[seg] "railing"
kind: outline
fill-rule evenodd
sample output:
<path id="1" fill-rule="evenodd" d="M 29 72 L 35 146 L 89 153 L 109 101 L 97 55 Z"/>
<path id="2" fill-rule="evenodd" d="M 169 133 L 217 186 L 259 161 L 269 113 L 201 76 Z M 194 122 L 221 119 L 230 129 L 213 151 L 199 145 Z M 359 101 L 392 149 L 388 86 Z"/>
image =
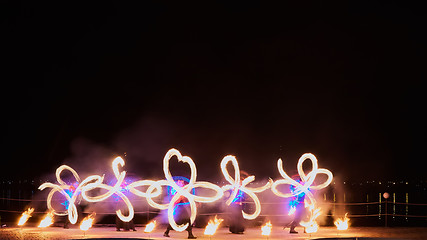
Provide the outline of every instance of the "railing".
<path id="1" fill-rule="evenodd" d="M 372 206 L 376 206 L 378 209 L 378 213 L 370 213 L 367 211 L 363 214 L 359 212 L 348 211 L 348 217 L 351 218 L 372 217 L 385 218 L 385 222 L 389 217 L 396 218 L 394 217 L 415 218 L 426 218 L 427 221 L 427 203 L 413 203 L 399 202 L 383 201 L 381 202 L 364 202 L 354 203 L 320 202 L 318 203 L 319 207 L 329 209 L 331 214 L 324 213 L 323 215 L 329 217 L 342 217 L 342 213 L 341 215 L 336 214 L 336 208 L 342 208 L 340 212 L 342 212 L 353 206 L 364 206 L 368 210 Z M 11 202 L 25 202 L 29 205 L 28 203 L 43 202 L 47 200 L 28 199 L 4 198 L 0 198 L 0 201 L 7 202 L 9 206 L 18 204 L 11 204 Z M 202 216 L 217 215 L 228 215 L 227 211 L 221 211 L 219 207 L 216 212 L 200 213 L 198 214 Z M 260 217 L 289 217 L 285 211 L 281 213 L 269 214 L 260 214 Z M 2 212 L 6 213 L 19 214 L 27 209 L 0 209 L 0 213 Z M 159 212 L 159 210 L 153 209 L 147 205 L 147 211 L 136 211 L 135 214 L 154 214 Z M 410 209 L 415 206 L 424 207 L 422 211 L 417 211 L 425 214 L 418 215 L 410 214 Z M 261 202 L 262 208 L 273 205 L 283 206 L 286 202 Z M 98 215 L 115 215 L 115 209 L 110 212 L 97 212 Z M 404 214 L 396 212 L 396 206 L 400 206 L 400 209 L 404 208 Z M 44 214 L 46 211 L 37 211 L 37 208 L 34 214 Z M 134 201 L 142 202 L 146 200 L 135 200 Z M 247 202 L 248 204 L 252 204 L 252 202 Z M 115 201 L 109 201 L 113 203 Z M 41 203 L 36 205 L 42 205 Z"/>

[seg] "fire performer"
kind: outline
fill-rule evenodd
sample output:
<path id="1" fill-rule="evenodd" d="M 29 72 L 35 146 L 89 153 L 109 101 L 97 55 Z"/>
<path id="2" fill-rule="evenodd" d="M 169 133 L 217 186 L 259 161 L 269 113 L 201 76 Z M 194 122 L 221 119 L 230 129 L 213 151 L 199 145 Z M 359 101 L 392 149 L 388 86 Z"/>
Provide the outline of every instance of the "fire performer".
<path id="1" fill-rule="evenodd" d="M 188 233 L 188 239 L 195 239 L 198 238 L 194 236 L 192 232 L 192 224 L 190 220 L 190 214 L 191 216 L 189 205 L 188 199 L 187 199 L 183 196 L 181 196 L 174 204 L 174 216 L 177 216 L 176 220 L 177 224 L 183 224 L 188 223 L 188 226 L 186 230 Z M 183 187 L 187 184 L 183 179 L 179 178 L 176 182 L 179 187 Z M 173 229 L 171 225 L 169 224 L 166 230 L 163 235 L 163 236 L 168 237 L 170 237 L 169 232 Z M 170 191 L 171 198 L 172 197 L 176 194 L 176 191 L 172 188 Z"/>
<path id="2" fill-rule="evenodd" d="M 230 205 L 230 218 L 229 231 L 234 234 L 241 234 L 245 231 L 244 220 L 242 212 L 244 208 L 244 203 L 245 195 L 243 191 L 239 190 L 235 197 Z M 241 170 L 240 173 L 240 184 L 241 186 L 243 180 L 249 176 L 250 175 L 246 172 Z"/>
<path id="3" fill-rule="evenodd" d="M 77 187 L 79 184 L 79 182 L 75 182 L 71 184 L 70 183 L 68 189 L 64 189 L 65 193 L 71 198 L 75 192 Z M 68 229 L 69 227 L 70 222 L 68 216 L 69 215 L 65 216 L 63 228 Z M 66 207 L 67 212 L 69 207 L 69 202 L 70 201 L 66 200 L 60 204 Z M 77 207 L 78 212 L 81 212 L 80 206 L 79 205 L 75 206 Z M 81 198 L 77 198 L 80 199 L 76 202 L 79 203 L 80 203 Z"/>
<path id="4" fill-rule="evenodd" d="M 116 214 L 116 231 L 120 231 L 122 227 L 124 231 L 128 231 L 132 230 L 133 231 L 137 231 L 134 224 L 133 219 L 128 222 L 123 222 Z M 119 191 L 126 195 L 128 195 L 130 191 L 128 185 L 129 187 L 129 181 L 131 181 L 131 179 L 129 176 L 133 176 L 129 173 L 128 173 L 128 177 L 124 180 L 120 186 L 120 190 Z M 124 215 L 128 215 L 129 211 L 127 207 L 122 205 L 120 201 L 121 199 L 118 195 L 114 194 L 113 198 L 116 203 L 116 207 L 117 209 L 121 209 L 121 211 Z M 110 181 L 110 184 L 113 185 L 113 181 Z"/>
<path id="5" fill-rule="evenodd" d="M 303 192 L 297 193 L 298 189 L 293 185 L 290 185 L 290 191 L 295 195 L 292 199 L 289 204 L 291 209 L 290 215 L 294 214 L 294 218 L 292 222 L 288 225 L 290 228 L 290 232 L 291 234 L 295 234 L 299 233 L 295 230 L 295 227 L 299 226 L 303 216 L 305 212 L 304 199 L 305 201 L 305 192 Z M 302 181 L 298 174 L 291 177 L 293 179 L 299 183 Z"/>

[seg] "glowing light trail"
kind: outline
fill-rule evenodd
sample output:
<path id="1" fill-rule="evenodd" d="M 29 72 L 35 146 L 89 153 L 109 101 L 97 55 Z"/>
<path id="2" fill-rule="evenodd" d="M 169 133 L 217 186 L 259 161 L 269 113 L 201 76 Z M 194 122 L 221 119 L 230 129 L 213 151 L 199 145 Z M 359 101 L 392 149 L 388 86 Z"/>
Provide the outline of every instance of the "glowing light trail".
<path id="1" fill-rule="evenodd" d="M 182 156 L 178 150 L 174 149 L 170 149 L 166 154 L 163 160 L 163 169 L 166 180 L 160 180 L 152 183 L 148 188 L 145 195 L 150 206 L 160 209 L 168 209 L 168 217 L 169 223 L 174 230 L 179 231 L 183 231 L 188 227 L 188 223 L 180 225 L 177 225 L 173 217 L 174 204 L 179 201 L 183 197 L 189 200 L 191 213 L 190 220 L 191 225 L 195 220 L 197 212 L 196 202 L 206 203 L 215 201 L 219 199 L 223 196 L 223 190 L 218 186 L 208 182 L 196 182 L 197 174 L 197 170 L 195 164 L 191 158 L 187 156 Z M 188 164 L 191 171 L 191 176 L 189 180 L 189 183 L 182 187 L 178 186 L 174 180 L 169 170 L 169 162 L 173 155 L 177 157 L 178 161 Z M 158 195 L 162 186 L 170 186 L 177 192 L 172 198 L 169 203 L 163 204 L 157 203 L 152 199 L 153 195 Z M 204 188 L 214 190 L 216 195 L 209 197 L 198 196 L 191 193 L 192 188 Z"/>
<path id="2" fill-rule="evenodd" d="M 246 219 L 255 219 L 259 215 L 261 211 L 261 207 L 259 199 L 255 193 L 262 192 L 270 187 L 274 182 L 270 179 L 268 183 L 261 187 L 255 188 L 247 187 L 247 185 L 255 180 L 255 176 L 249 176 L 244 179 L 240 182 L 240 171 L 239 166 L 237 160 L 234 156 L 229 155 L 224 157 L 221 163 L 221 169 L 223 174 L 225 178 L 230 184 L 222 187 L 222 191 L 227 191 L 231 190 L 232 191 L 230 196 L 226 202 L 227 205 L 230 205 L 236 197 L 239 191 L 245 193 L 252 198 L 255 204 L 255 209 L 254 213 L 250 214 L 247 213 L 242 210 L 243 217 Z M 235 175 L 233 179 L 228 172 L 227 165 L 230 161 L 234 168 Z"/>
<path id="3" fill-rule="evenodd" d="M 319 217 L 321 213 L 321 209 L 320 208 L 316 208 L 315 210 L 315 206 L 316 205 L 312 204 L 307 208 L 309 208 L 310 214 L 309 220 L 307 221 L 301 221 L 300 224 L 301 226 L 305 227 L 305 231 L 308 233 L 313 233 L 318 231 L 319 227 L 319 226 L 316 221 L 317 217 Z"/>
<path id="4" fill-rule="evenodd" d="M 82 195 L 85 200 L 89 202 L 98 202 L 103 201 L 111 196 L 115 194 L 121 198 L 127 207 L 129 212 L 127 216 L 124 216 L 121 211 L 122 210 L 117 210 L 116 213 L 120 220 L 124 222 L 128 222 L 132 220 L 134 216 L 134 211 L 133 206 L 128 198 L 121 190 L 121 185 L 122 185 L 126 175 L 126 171 L 119 171 L 119 164 L 122 168 L 125 164 L 124 160 L 120 157 L 118 157 L 113 160 L 112 164 L 112 168 L 115 176 L 117 180 L 116 184 L 114 186 L 110 186 L 102 183 L 103 178 L 101 178 L 101 181 L 97 181 L 93 183 L 88 184 L 83 188 Z M 97 196 L 90 196 L 86 193 L 97 188 L 101 188 L 107 190 L 107 192 L 101 195 Z M 96 175 L 92 175 L 94 176 L 89 177 L 96 177 Z"/>
<path id="5" fill-rule="evenodd" d="M 289 209 L 288 216 L 289 216 L 293 215 L 296 211 L 296 207 L 295 206 L 291 206 L 290 211 Z"/>
<path id="6" fill-rule="evenodd" d="M 283 163 L 281 159 L 278 160 L 277 165 L 279 172 L 284 179 L 280 179 L 274 182 L 271 188 L 273 193 L 280 197 L 287 198 L 297 196 L 303 193 L 308 197 L 305 199 L 306 209 L 308 205 L 311 214 L 310 219 L 308 222 L 301 221 L 300 224 L 306 227 L 306 232 L 316 232 L 318 228 L 318 225 L 315 220 L 320 214 L 320 209 L 315 209 L 316 201 L 312 193 L 309 189 L 314 189 L 318 190 L 327 187 L 331 183 L 333 179 L 333 175 L 328 169 L 318 168 L 318 162 L 316 157 L 313 154 L 307 153 L 301 156 L 297 164 L 297 168 L 301 181 L 301 183 L 293 179 L 284 171 L 283 167 Z M 278 186 L 283 184 L 290 185 L 296 190 L 287 193 L 283 193 L 278 190 Z M 318 185 L 314 185 L 314 180 L 318 174 L 324 174 L 328 177 L 324 182 Z M 312 164 L 312 170 L 306 175 L 303 169 L 303 164 L 306 160 L 310 160 Z"/>
<path id="7" fill-rule="evenodd" d="M 70 167 L 66 165 L 61 165 L 56 171 L 56 179 L 59 184 L 45 183 L 39 186 L 39 190 L 43 190 L 46 188 L 52 188 L 48 195 L 47 200 L 47 205 L 48 209 L 56 215 L 63 216 L 68 215 L 70 223 L 75 224 L 77 220 L 78 215 L 77 210 L 75 203 L 79 194 L 83 187 L 91 181 L 95 180 L 99 180 L 100 176 L 85 179 L 84 181 L 80 183 L 73 193 L 72 192 L 71 196 L 64 190 L 69 189 L 74 186 L 66 184 L 61 178 L 61 174 L 65 169 L 71 172 L 77 182 L 80 182 L 80 178 L 76 171 Z M 53 196 L 56 192 L 60 193 L 65 197 L 68 202 L 68 207 L 66 211 L 62 212 L 55 210 L 52 206 L 52 200 Z"/>
<path id="8" fill-rule="evenodd" d="M 196 220 L 197 208 L 196 203 L 206 203 L 216 201 L 223 197 L 225 191 L 232 191 L 226 202 L 227 206 L 231 204 L 239 194 L 247 194 L 255 204 L 255 211 L 251 214 L 242 211 L 243 217 L 247 219 L 255 219 L 261 213 L 261 205 L 256 193 L 262 192 L 271 187 L 273 192 L 280 197 L 290 197 L 304 193 L 307 197 L 307 204 L 314 207 L 315 199 L 309 189 L 320 189 L 329 185 L 333 177 L 329 170 L 318 168 L 317 159 L 311 154 L 304 154 L 299 160 L 297 167 L 302 181 L 300 183 L 290 178 L 283 169 L 282 160 L 278 160 L 277 166 L 280 173 L 283 178 L 274 182 L 270 179 L 264 186 L 253 188 L 246 186 L 255 180 L 255 176 L 251 176 L 241 179 L 239 166 L 236 157 L 229 155 L 223 158 L 221 162 L 222 173 L 229 184 L 221 187 L 209 182 L 197 181 L 197 170 L 194 162 L 189 156 L 182 156 L 177 149 L 170 149 L 166 154 L 163 160 L 163 171 L 166 178 L 158 181 L 150 180 L 141 180 L 127 184 L 127 189 L 135 195 L 146 198 L 149 206 L 163 210 L 168 210 L 168 219 L 172 228 L 177 231 L 183 231 Z M 126 164 L 122 158 L 118 157 L 112 161 L 112 169 L 116 179 L 113 185 L 104 184 L 104 176 L 94 175 L 89 176 L 82 181 L 76 171 L 67 165 L 60 166 L 56 171 L 56 179 L 58 184 L 46 183 L 39 186 L 40 191 L 50 187 L 51 189 L 47 197 L 47 206 L 53 215 L 67 216 L 71 224 L 75 224 L 78 217 L 76 205 L 80 202 L 80 197 L 89 202 L 101 202 L 114 195 L 119 197 L 126 205 L 128 209 L 126 217 L 120 210 L 115 211 L 117 215 L 123 222 L 128 222 L 134 218 L 134 209 L 128 197 L 123 193 L 122 188 L 127 171 L 119 170 Z M 178 186 L 169 170 L 169 165 L 171 157 L 176 157 L 178 161 L 189 165 L 191 177 L 186 185 Z M 190 208 L 190 222 L 179 226 L 175 221 L 173 215 L 174 205 L 185 198 Z M 65 199 L 66 211 L 53 209 L 52 200 L 55 193 L 61 194 Z M 168 203 L 159 203 L 152 199 L 161 196 L 163 187 L 167 187 L 175 193 Z M 61 177 L 62 171 L 70 171 L 74 177 L 74 184 L 67 184 Z M 276 188 L 283 183 L 293 186 L 296 190 L 291 193 L 282 193 Z M 213 191 L 213 196 L 197 196 L 195 188 L 204 188 Z M 311 171 L 306 175 L 301 166 L 305 160 L 311 160 L 313 166 Z M 324 174 L 328 177 L 322 184 L 314 185 L 314 180 L 318 174 Z M 19 222 L 24 224 L 34 210 L 24 212 Z M 234 178 L 228 173 L 227 166 L 230 161 L 234 168 Z M 90 193 L 97 189 L 103 190 L 101 195 L 94 196 Z M 318 211 L 313 210 L 311 220 L 315 221 Z M 145 192 L 140 188 L 146 188 Z"/>
<path id="9" fill-rule="evenodd" d="M 316 202 L 313 195 L 308 188 L 318 190 L 327 187 L 331 183 L 333 179 L 333 175 L 330 171 L 326 169 L 318 168 L 318 162 L 316 157 L 313 154 L 307 153 L 302 155 L 298 162 L 297 167 L 298 173 L 302 181 L 301 183 L 289 177 L 287 173 L 283 169 L 283 163 L 281 159 L 278 160 L 277 164 L 279 172 L 284 179 L 276 180 L 271 187 L 273 193 L 280 197 L 287 198 L 291 197 L 296 196 L 302 193 L 305 193 L 309 200 L 309 204 Z M 282 184 L 286 184 L 295 186 L 295 191 L 288 193 L 284 193 L 280 192 L 277 187 Z M 315 179 L 318 174 L 323 174 L 327 175 L 327 179 L 324 183 L 317 185 L 313 185 Z M 311 160 L 312 164 L 312 170 L 306 175 L 302 167 L 305 160 Z"/>

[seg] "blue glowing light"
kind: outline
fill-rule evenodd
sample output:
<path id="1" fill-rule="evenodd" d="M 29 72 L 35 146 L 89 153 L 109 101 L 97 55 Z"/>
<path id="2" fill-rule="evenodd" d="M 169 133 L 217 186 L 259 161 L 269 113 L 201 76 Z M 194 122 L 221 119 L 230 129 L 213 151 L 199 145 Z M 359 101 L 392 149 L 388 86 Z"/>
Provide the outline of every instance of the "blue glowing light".
<path id="1" fill-rule="evenodd" d="M 129 179 L 123 179 L 125 180 L 121 183 L 119 191 L 125 195 L 126 195 L 130 192 L 129 183 L 128 184 Z M 114 201 L 118 202 L 121 198 L 119 195 L 115 194 L 112 195 Z M 110 185 L 114 185 L 115 181 L 113 180 L 112 179 L 109 183 Z"/>
<path id="2" fill-rule="evenodd" d="M 73 183 L 75 184 L 70 184 L 70 185 L 69 189 L 64 189 L 65 192 L 71 199 L 73 195 L 76 190 L 76 185 L 77 187 L 79 183 L 77 182 Z M 65 209 L 68 210 L 69 204 L 69 202 L 66 198 L 64 201 L 60 203 L 61 205 L 65 206 Z"/>
<path id="3" fill-rule="evenodd" d="M 235 198 L 233 199 L 232 203 L 239 203 L 243 201 L 244 194 L 243 191 L 239 190 L 238 189 L 238 193 L 237 193 Z"/>
<path id="4" fill-rule="evenodd" d="M 71 198 L 74 192 L 71 190 L 67 189 L 63 190 L 65 191 L 67 195 Z M 61 203 L 62 206 L 63 204 L 68 211 L 69 204 L 69 201 L 66 199 L 65 201 Z"/>
<path id="5" fill-rule="evenodd" d="M 293 194 L 296 194 L 293 198 L 294 199 L 290 201 L 289 204 L 290 207 L 297 207 L 299 204 L 304 202 L 304 199 L 306 194 L 305 192 L 301 192 L 298 194 L 295 193 L 297 193 L 297 189 L 296 186 L 292 185 L 291 184 L 290 189 Z M 296 180 L 297 182 L 301 182 L 300 180 Z M 308 191 L 310 191 L 309 187 L 307 190 Z"/>
<path id="6" fill-rule="evenodd" d="M 186 202 L 181 202 L 175 203 L 173 211 L 173 212 L 174 217 L 179 206 L 189 205 L 190 204 L 187 200 Z M 170 186 L 169 186 L 167 188 L 167 193 L 169 198 L 172 199 L 172 197 L 176 194 L 177 190 Z M 173 180 L 176 182 L 179 180 L 181 180 L 185 182 L 185 184 L 187 184 L 191 181 L 187 178 L 182 176 L 173 176 Z M 194 196 L 195 194 L 195 189 L 194 187 L 191 191 Z"/>

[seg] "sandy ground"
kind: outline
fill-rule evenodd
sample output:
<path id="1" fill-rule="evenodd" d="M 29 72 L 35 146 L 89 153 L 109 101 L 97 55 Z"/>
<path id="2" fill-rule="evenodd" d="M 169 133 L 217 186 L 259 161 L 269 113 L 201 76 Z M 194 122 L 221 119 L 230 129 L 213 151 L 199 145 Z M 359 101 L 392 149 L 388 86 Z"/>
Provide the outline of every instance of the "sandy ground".
<path id="1" fill-rule="evenodd" d="M 298 234 L 289 234 L 288 229 L 284 230 L 278 227 L 273 227 L 271 236 L 267 237 L 261 236 L 261 232 L 259 228 L 247 228 L 244 234 L 238 235 L 229 233 L 227 228 L 220 228 L 212 238 L 203 235 L 204 229 L 194 228 L 194 235 L 201 239 L 223 240 L 256 239 L 266 240 L 291 239 L 347 238 L 358 238 L 365 237 L 383 239 L 427 239 L 427 228 L 395 228 L 373 227 L 355 227 L 343 232 L 337 230 L 333 227 L 322 227 L 317 233 L 311 234 L 302 233 L 302 229 L 296 229 L 301 232 Z M 118 232 L 112 227 L 95 227 L 89 230 L 85 233 L 77 228 L 65 229 L 58 227 L 51 227 L 44 229 L 34 227 L 10 228 L 0 228 L 0 239 L 4 240 L 9 239 L 13 240 L 18 239 L 23 240 L 32 239 L 36 240 L 67 239 L 89 239 L 93 238 L 110 239 L 168 239 L 172 240 L 179 239 L 187 239 L 187 232 L 180 232 L 170 231 L 170 238 L 163 237 L 164 227 L 155 229 L 153 233 L 149 234 L 143 232 L 143 228 L 137 228 L 136 232 L 131 231 L 127 232 L 122 231 Z"/>

